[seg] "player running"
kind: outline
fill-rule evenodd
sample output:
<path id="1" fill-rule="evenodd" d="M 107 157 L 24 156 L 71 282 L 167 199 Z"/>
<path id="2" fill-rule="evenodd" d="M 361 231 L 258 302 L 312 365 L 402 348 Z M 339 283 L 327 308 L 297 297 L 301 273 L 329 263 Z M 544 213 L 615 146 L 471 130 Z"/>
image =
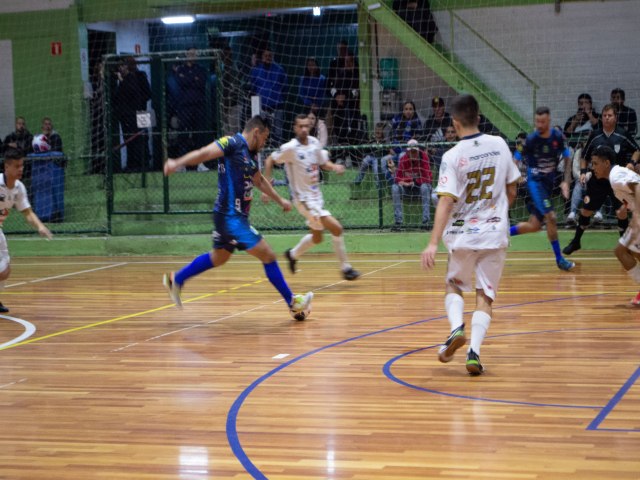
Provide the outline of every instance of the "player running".
<path id="1" fill-rule="evenodd" d="M 527 186 L 529 193 L 529 201 L 527 205 L 530 215 L 528 221 L 519 223 L 510 229 L 511 236 L 535 232 L 541 230 L 543 222 L 547 225 L 547 235 L 552 247 L 558 268 L 567 271 L 575 267 L 575 263 L 567 260 L 562 255 L 561 248 L 558 240 L 557 221 L 553 207 L 552 196 L 558 164 L 561 156 L 564 160 L 564 179 L 561 183 L 562 195 L 568 200 L 571 169 L 571 151 L 565 146 L 563 134 L 559 130 L 551 128 L 550 111 L 548 107 L 538 107 L 535 113 L 535 131 L 527 136 L 522 152 L 516 151 L 514 158 L 521 163 L 524 154 L 527 166 Z"/>
<path id="2" fill-rule="evenodd" d="M 442 237 L 449 253 L 447 268 L 445 306 L 451 330 L 450 335 L 438 353 L 439 360 L 444 363 L 452 361 L 455 351 L 466 343 L 465 326 L 463 321 L 464 301 L 461 291 L 470 291 L 472 287 L 472 275 L 475 271 L 476 307 L 471 320 L 472 329 L 470 346 L 467 353 L 466 368 L 470 375 L 479 375 L 485 370 L 480 362 L 480 349 L 491 321 L 492 304 L 495 300 L 505 261 L 509 227 L 508 208 L 516 198 L 517 184 L 520 174 L 507 145 L 501 137 L 479 133 L 479 104 L 472 95 L 462 95 L 455 98 L 452 104 L 453 125 L 460 140 L 458 144 L 444 154 L 441 165 L 436 193 L 439 197 L 432 234 L 428 245 L 422 253 L 422 267 L 429 269 L 434 267 L 438 244 Z"/>
<path id="3" fill-rule="evenodd" d="M 181 270 L 164 275 L 163 282 L 176 306 L 182 307 L 181 289 L 188 279 L 214 267 L 219 268 L 227 262 L 236 249 L 245 250 L 263 263 L 267 277 L 284 299 L 294 317 L 297 313 L 308 310 L 313 296 L 312 292 L 302 295 L 294 295 L 285 280 L 277 262 L 275 254 L 270 246 L 264 239 L 249 223 L 249 213 L 254 185 L 280 205 L 285 213 L 291 209 L 291 203 L 280 196 L 259 171 L 256 155 L 264 146 L 269 135 L 269 123 L 258 115 L 248 121 L 242 133 L 223 137 L 206 146 L 188 153 L 177 159 L 168 159 L 164 166 L 164 173 L 168 176 L 181 167 L 198 165 L 206 161 L 223 157 L 218 166 L 218 194 L 213 213 L 214 226 L 212 251 L 199 256 Z"/>
<path id="4" fill-rule="evenodd" d="M 292 273 L 296 273 L 296 263 L 303 254 L 315 245 L 322 241 L 324 229 L 328 230 L 332 236 L 333 247 L 340 263 L 343 278 L 347 280 L 355 280 L 362 274 L 352 268 L 347 258 L 342 226 L 338 220 L 334 218 L 328 210 L 324 209 L 324 201 L 319 182 L 319 170 L 332 171 L 338 174 L 344 174 L 344 166 L 335 164 L 329 160 L 328 152 L 322 148 L 319 141 L 314 137 L 309 135 L 310 127 L 310 120 L 306 114 L 296 116 L 294 126 L 295 138 L 281 146 L 279 150 L 274 152 L 266 159 L 264 174 L 266 179 L 270 180 L 274 163 L 283 164 L 289 181 L 292 198 L 297 209 L 307 220 L 311 233 L 304 236 L 295 247 L 286 251 L 285 255 Z M 263 199 L 268 201 L 268 196 L 263 194 Z"/>

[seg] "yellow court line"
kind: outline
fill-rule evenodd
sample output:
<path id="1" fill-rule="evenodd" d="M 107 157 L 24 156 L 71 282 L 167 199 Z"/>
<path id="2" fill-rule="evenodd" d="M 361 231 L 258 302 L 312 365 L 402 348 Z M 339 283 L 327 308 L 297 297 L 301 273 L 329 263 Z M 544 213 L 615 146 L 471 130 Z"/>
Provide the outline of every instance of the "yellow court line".
<path id="1" fill-rule="evenodd" d="M 38 337 L 31 338 L 22 342 L 16 343 L 0 349 L 0 351 L 37 342 L 66 334 L 88 329 L 113 323 L 123 320 L 139 317 L 147 314 L 154 313 L 175 307 L 175 304 L 169 304 L 160 307 L 126 315 L 94 323 L 72 328 L 65 330 Z M 227 293 L 229 290 L 221 290 L 217 292 L 206 294 L 183 301 L 183 303 L 189 303 L 223 293 Z"/>

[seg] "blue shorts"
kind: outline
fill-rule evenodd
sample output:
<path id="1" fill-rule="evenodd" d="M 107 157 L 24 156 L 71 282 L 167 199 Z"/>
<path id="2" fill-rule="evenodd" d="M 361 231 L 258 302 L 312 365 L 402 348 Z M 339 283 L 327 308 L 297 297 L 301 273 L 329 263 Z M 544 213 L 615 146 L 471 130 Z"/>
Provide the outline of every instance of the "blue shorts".
<path id="1" fill-rule="evenodd" d="M 213 216 L 214 226 L 214 230 L 212 236 L 214 249 L 224 249 L 232 253 L 237 249 L 242 251 L 252 249 L 261 241 L 262 237 L 249 223 L 248 217 L 240 215 L 226 215 L 214 212 Z"/>
<path id="2" fill-rule="evenodd" d="M 534 179 L 530 178 L 527 180 L 527 184 L 529 192 L 529 198 L 527 204 L 527 208 L 531 215 L 535 215 L 538 220 L 542 221 L 545 215 L 553 210 L 552 194 L 554 185 L 554 176 L 547 176 Z"/>

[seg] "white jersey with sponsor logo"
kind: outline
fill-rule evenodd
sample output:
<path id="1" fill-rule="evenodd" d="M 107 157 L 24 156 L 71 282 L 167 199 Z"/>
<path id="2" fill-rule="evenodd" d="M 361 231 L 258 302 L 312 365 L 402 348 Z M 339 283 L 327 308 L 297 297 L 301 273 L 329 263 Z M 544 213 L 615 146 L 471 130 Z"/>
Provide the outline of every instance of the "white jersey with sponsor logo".
<path id="1" fill-rule="evenodd" d="M 507 185 L 516 181 L 520 176 L 520 172 L 512 159 L 512 155 L 506 143 L 501 137 L 488 135 L 480 133 L 466 137 L 443 155 L 436 192 L 440 196 L 452 196 L 455 201 L 452 213 L 443 235 L 443 240 L 449 251 L 456 249 L 489 249 L 506 248 L 509 243 L 509 229 Z"/>
<path id="2" fill-rule="evenodd" d="M 284 164 L 287 175 L 293 200 L 302 202 L 314 200 L 322 200 L 322 195 L 319 183 L 319 172 L 320 166 L 324 165 L 328 160 L 328 154 L 322 147 L 319 141 L 314 137 L 308 136 L 306 145 L 301 144 L 296 138 L 282 145 L 279 150 L 275 151 L 271 155 L 275 163 Z"/>
<path id="3" fill-rule="evenodd" d="M 5 178 L 4 174 L 0 174 L 0 228 L 2 223 L 8 214 L 10 209 L 15 206 L 15 207 L 19 212 L 31 207 L 28 198 L 26 189 L 24 184 L 17 179 L 13 188 L 8 188 L 5 182 Z"/>
<path id="4" fill-rule="evenodd" d="M 631 211 L 633 211 L 635 207 L 635 194 L 630 184 L 640 184 L 640 175 L 629 169 L 615 164 L 611 169 L 609 177 L 609 180 L 615 196 Z"/>

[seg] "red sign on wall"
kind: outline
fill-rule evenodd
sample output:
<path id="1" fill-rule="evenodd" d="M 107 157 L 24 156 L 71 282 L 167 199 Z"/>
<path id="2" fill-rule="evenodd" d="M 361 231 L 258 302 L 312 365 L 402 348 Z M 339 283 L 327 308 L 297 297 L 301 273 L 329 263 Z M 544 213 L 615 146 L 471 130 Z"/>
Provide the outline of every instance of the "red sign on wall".
<path id="1" fill-rule="evenodd" d="M 62 54 L 62 42 L 51 42 L 51 55 L 54 56 L 61 56 Z"/>

